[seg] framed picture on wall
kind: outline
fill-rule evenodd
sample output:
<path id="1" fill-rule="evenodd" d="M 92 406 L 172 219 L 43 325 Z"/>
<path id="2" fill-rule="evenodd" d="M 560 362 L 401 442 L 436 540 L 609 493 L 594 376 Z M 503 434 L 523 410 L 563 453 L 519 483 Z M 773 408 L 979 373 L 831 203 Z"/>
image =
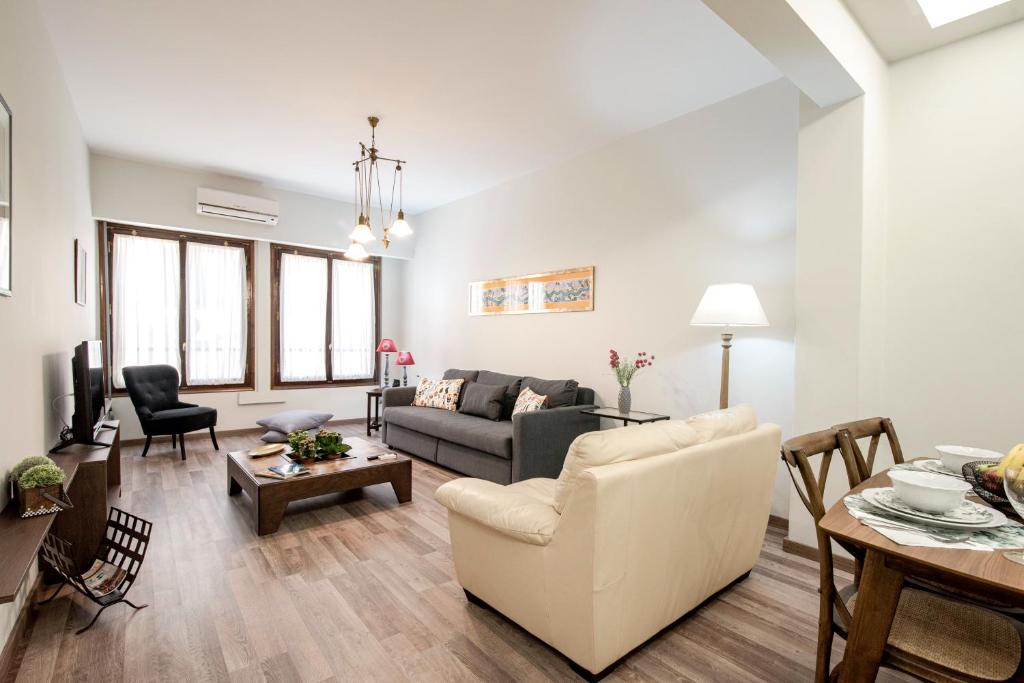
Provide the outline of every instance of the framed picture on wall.
<path id="1" fill-rule="evenodd" d="M 12 112 L 0 94 L 0 296 L 12 296 L 12 290 L 12 144 L 13 140 L 12 129 Z"/>
<path id="2" fill-rule="evenodd" d="M 469 286 L 469 316 L 511 314 L 569 312 L 594 310 L 594 266 L 473 282 Z"/>
<path id="3" fill-rule="evenodd" d="M 75 239 L 74 243 L 75 249 L 75 266 L 74 270 L 75 278 L 75 303 L 82 306 L 87 305 L 87 253 L 81 245 L 79 240 Z"/>

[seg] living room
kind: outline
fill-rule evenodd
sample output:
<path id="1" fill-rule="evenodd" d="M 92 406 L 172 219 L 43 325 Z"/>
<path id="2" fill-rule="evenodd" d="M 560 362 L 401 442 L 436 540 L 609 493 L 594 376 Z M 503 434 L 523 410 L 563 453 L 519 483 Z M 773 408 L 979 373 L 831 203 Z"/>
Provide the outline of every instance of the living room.
<path id="1" fill-rule="evenodd" d="M 1014 490 L 1021 373 L 1022 209 L 1013 192 L 1023 170 L 1024 0 L 966 2 L 843 0 L 513 3 L 140 3 L 25 0 L 0 6 L 0 325 L 7 333 L 0 362 L 5 453 L 0 585 L 1 676 L 12 680 L 566 680 L 583 679 L 768 680 L 1020 680 L 1024 565 L 1016 563 Z M 900 471 L 966 486 L 959 497 L 1000 534 L 863 516 L 861 491 L 901 490 Z M 89 566 L 112 509 L 139 520 L 147 549 L 117 591 L 102 597 L 77 580 Z M 21 518 L 34 462 L 55 477 L 61 511 Z M 983 476 L 999 470 L 998 491 L 985 497 Z"/>

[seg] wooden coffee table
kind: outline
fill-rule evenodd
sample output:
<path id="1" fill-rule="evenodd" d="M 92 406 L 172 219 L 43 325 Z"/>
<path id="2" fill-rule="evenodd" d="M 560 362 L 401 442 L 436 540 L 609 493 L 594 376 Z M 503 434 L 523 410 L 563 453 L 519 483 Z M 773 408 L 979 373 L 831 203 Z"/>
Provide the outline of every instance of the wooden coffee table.
<path id="1" fill-rule="evenodd" d="M 258 458 L 250 457 L 246 451 L 229 452 L 227 460 L 228 495 L 235 495 L 244 490 L 253 502 L 253 520 L 258 536 L 277 532 L 289 502 L 376 484 L 390 483 L 400 503 L 411 502 L 411 459 L 401 454 L 391 460 L 367 460 L 367 456 L 392 452 L 385 448 L 354 437 L 346 437 L 345 442 L 353 447 L 348 454 L 354 457 L 308 464 L 311 474 L 284 480 L 256 476 L 255 472 L 286 462 L 281 455 Z"/>

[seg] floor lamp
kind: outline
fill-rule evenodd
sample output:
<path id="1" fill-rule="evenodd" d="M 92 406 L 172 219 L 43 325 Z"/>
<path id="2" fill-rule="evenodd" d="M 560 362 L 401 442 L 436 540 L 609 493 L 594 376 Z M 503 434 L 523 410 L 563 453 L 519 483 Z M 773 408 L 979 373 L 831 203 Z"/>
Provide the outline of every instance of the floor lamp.
<path id="1" fill-rule="evenodd" d="M 757 327 L 769 325 L 753 286 L 747 284 L 731 283 L 711 285 L 706 290 L 690 322 L 694 326 L 716 326 L 726 328 L 722 335 L 722 360 L 720 398 L 719 408 L 724 409 L 728 407 L 729 375 L 729 357 L 733 334 L 728 330 L 732 327 Z"/>

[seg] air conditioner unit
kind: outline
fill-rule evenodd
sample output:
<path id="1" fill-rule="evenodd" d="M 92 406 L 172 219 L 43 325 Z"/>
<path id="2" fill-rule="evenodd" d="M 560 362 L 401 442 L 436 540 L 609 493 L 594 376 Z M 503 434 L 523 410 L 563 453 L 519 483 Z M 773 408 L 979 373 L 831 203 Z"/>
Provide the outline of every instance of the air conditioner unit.
<path id="1" fill-rule="evenodd" d="M 205 188 L 197 188 L 197 214 L 237 220 L 268 225 L 277 225 L 279 216 L 279 202 L 272 200 Z"/>

